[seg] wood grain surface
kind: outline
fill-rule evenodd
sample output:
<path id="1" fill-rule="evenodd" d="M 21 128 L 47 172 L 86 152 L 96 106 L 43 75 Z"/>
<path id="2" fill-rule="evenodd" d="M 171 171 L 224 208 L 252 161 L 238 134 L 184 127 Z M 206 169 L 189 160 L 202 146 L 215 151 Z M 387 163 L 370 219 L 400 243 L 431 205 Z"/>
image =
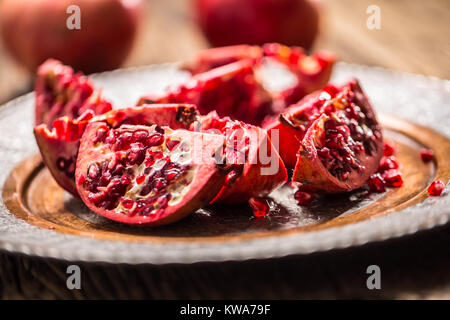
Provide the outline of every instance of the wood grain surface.
<path id="1" fill-rule="evenodd" d="M 68 290 L 65 283 L 67 262 L 0 253 L 0 298 L 12 299 L 23 298 L 267 298 L 277 299 L 326 298 L 450 299 L 450 225 L 398 239 L 351 249 L 280 259 L 234 263 L 199 264 L 188 266 L 132 266 L 76 263 L 82 268 L 82 290 Z M 334 50 L 345 61 L 380 66 L 450 79 L 449 59 L 450 55 L 450 2 L 446 0 L 328 0 L 323 2 L 325 6 L 322 33 L 315 47 Z M 136 46 L 125 66 L 131 66 L 187 59 L 207 44 L 194 24 L 188 11 L 188 1 L 172 0 L 152 0 Z M 0 103 L 31 89 L 31 76 L 10 58 L 0 44 Z M 382 290 L 368 290 L 366 286 L 366 267 L 375 263 L 381 267 Z M 372 4 L 380 5 L 382 17 L 381 30 L 370 31 L 366 27 L 366 8 Z"/>

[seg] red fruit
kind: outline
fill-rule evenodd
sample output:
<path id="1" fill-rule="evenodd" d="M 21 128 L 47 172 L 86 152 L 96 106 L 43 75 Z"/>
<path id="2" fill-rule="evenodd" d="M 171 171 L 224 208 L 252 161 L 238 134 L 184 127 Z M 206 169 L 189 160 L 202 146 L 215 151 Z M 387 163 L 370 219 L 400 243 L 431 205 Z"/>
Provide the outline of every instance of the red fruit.
<path id="1" fill-rule="evenodd" d="M 264 76 L 264 72 L 258 72 L 262 69 L 267 65 L 263 61 L 268 61 L 275 60 L 285 65 L 292 73 L 297 81 L 293 86 L 281 89 L 279 92 L 271 92 L 272 99 L 274 100 L 274 108 L 279 112 L 287 106 L 298 101 L 305 95 L 322 88 L 326 85 L 330 77 L 336 58 L 332 53 L 322 51 L 309 56 L 306 55 L 302 48 L 296 47 L 289 47 L 275 43 L 268 43 L 264 47 L 245 45 L 239 45 L 208 49 L 201 51 L 196 55 L 195 59 L 184 67 L 193 74 L 205 72 L 214 68 L 245 59 L 249 59 L 254 62 L 253 67 L 258 75 L 262 75 L 261 79 L 255 79 L 262 82 L 270 84 L 270 79 Z"/>
<path id="2" fill-rule="evenodd" d="M 258 127 L 238 121 L 234 121 L 227 117 L 223 118 L 219 117 L 215 111 L 209 114 L 201 117 L 201 127 L 192 129 L 199 129 L 203 132 L 222 134 L 226 139 L 228 148 L 226 154 L 226 159 L 228 164 L 243 164 L 243 168 L 239 166 L 240 172 L 232 171 L 227 178 L 226 183 L 213 202 L 238 203 L 246 202 L 250 197 L 262 197 L 267 195 L 272 191 L 284 184 L 287 180 L 287 172 L 283 162 L 272 144 L 271 140 L 266 131 Z"/>
<path id="3" fill-rule="evenodd" d="M 388 141 L 385 141 L 384 144 L 384 148 L 383 152 L 384 156 L 389 157 L 394 155 L 396 151 L 396 149 L 393 143 Z"/>
<path id="4" fill-rule="evenodd" d="M 91 80 L 79 73 L 74 73 L 71 67 L 62 65 L 62 63 L 56 60 L 50 59 L 39 67 L 35 85 L 35 125 L 44 124 L 51 128 L 53 121 L 62 116 L 66 116 L 71 120 L 76 119 L 90 110 L 93 115 L 98 114 L 102 114 L 112 109 L 111 104 L 107 101 L 103 100 L 99 91 L 95 91 Z"/>
<path id="5" fill-rule="evenodd" d="M 100 122 L 89 122 L 81 140 L 75 175 L 79 194 L 87 206 L 96 213 L 112 220 L 124 223 L 156 226 L 170 223 L 180 219 L 207 204 L 215 196 L 222 186 L 231 167 L 216 162 L 225 142 L 222 135 L 205 134 L 183 130 L 173 130 L 167 127 L 130 125 L 123 125 L 116 129 L 109 128 L 108 134 L 117 138 L 114 142 L 94 142 L 98 131 L 106 125 Z M 154 146 L 143 140 L 137 140 L 136 133 L 145 131 L 149 137 L 157 133 L 163 135 L 165 141 L 160 145 Z M 181 146 L 170 151 L 166 144 L 167 139 L 180 141 Z M 162 153 L 161 157 L 150 166 L 146 166 L 147 160 L 157 152 Z M 127 133 L 132 133 L 128 144 L 118 143 Z M 136 178 L 145 174 L 145 182 L 137 183 Z"/>
<path id="6" fill-rule="evenodd" d="M 382 177 L 379 173 L 374 173 L 367 181 L 367 183 L 371 191 L 380 193 L 385 191 L 386 183 Z"/>
<path id="7" fill-rule="evenodd" d="M 315 198 L 314 194 L 299 190 L 295 192 L 294 197 L 300 206 L 308 206 Z"/>
<path id="8" fill-rule="evenodd" d="M 76 196 L 77 194 L 74 181 L 75 163 L 77 156 L 80 139 L 88 122 L 105 122 L 104 126 L 99 130 L 94 138 L 94 142 L 102 142 L 108 140 L 115 140 L 115 137 L 108 136 L 109 132 L 108 126 L 117 127 L 123 124 L 139 124 L 148 125 L 157 123 L 161 125 L 165 125 L 175 129 L 182 128 L 188 128 L 192 122 L 196 120 L 198 115 L 195 107 L 190 105 L 150 105 L 152 106 L 132 107 L 113 110 L 105 114 L 97 116 L 92 119 L 84 120 L 70 120 L 67 116 L 53 121 L 53 129 L 50 129 L 44 124 L 35 127 L 34 131 L 37 142 L 44 162 L 58 184 L 67 191 Z M 148 134 L 147 131 L 136 132 L 135 138 L 139 141 L 145 140 Z"/>
<path id="9" fill-rule="evenodd" d="M 319 12 L 315 2 L 306 0 L 196 0 L 195 9 L 199 25 L 207 38 L 213 46 L 221 46 L 246 43 L 261 45 L 268 42 L 278 42 L 290 45 L 298 45 L 310 49 L 318 33 L 319 27 Z"/>
<path id="10" fill-rule="evenodd" d="M 125 0 L 79 0 L 75 1 L 65 0 L 2 0 L 0 7 L 0 28 L 5 46 L 16 59 L 31 71 L 35 71 L 38 66 L 48 58 L 56 58 L 78 70 L 88 73 L 113 69 L 121 65 L 131 50 L 136 33 L 142 1 L 138 0 L 131 1 Z M 66 21 L 73 22 L 73 11 L 66 12 L 71 5 L 78 5 L 80 13 L 80 29 L 69 29 Z"/>
<path id="11" fill-rule="evenodd" d="M 367 98 L 356 80 L 354 79 L 340 87 L 334 98 L 328 99 L 324 102 L 319 116 L 308 129 L 302 140 L 292 180 L 303 184 L 304 191 L 332 193 L 350 191 L 361 187 L 372 174 L 376 172 L 383 153 L 383 144 L 382 131 L 375 114 Z M 290 150 L 295 150 L 293 145 L 289 145 Z"/>
<path id="12" fill-rule="evenodd" d="M 433 160 L 434 158 L 434 154 L 433 150 L 429 149 L 422 149 L 420 152 L 420 156 L 423 162 L 427 163 Z"/>
<path id="13" fill-rule="evenodd" d="M 203 73 L 197 74 L 185 83 L 175 88 L 170 89 L 162 95 L 148 95 L 140 99 L 138 105 L 149 103 L 188 103 L 195 104 L 201 114 L 206 114 L 214 109 L 221 116 L 229 116 L 253 124 L 259 124 L 266 115 L 271 113 L 271 98 L 269 94 L 256 80 L 253 71 L 253 61 L 246 59 L 222 66 Z"/>
<path id="14" fill-rule="evenodd" d="M 379 167 L 378 172 L 383 172 L 390 169 L 398 169 L 399 167 L 399 165 L 397 161 L 394 156 L 386 157 L 385 156 L 381 159 Z"/>
<path id="15" fill-rule="evenodd" d="M 252 209 L 254 216 L 259 218 L 260 217 L 264 217 L 269 213 L 270 209 L 266 199 L 263 198 L 253 197 L 248 200 L 249 205 Z"/>
<path id="16" fill-rule="evenodd" d="M 428 188 L 428 192 L 430 195 L 431 196 L 440 196 L 444 190 L 445 188 L 445 186 L 443 182 L 439 180 L 435 180 L 437 181 L 433 181 Z"/>
<path id="17" fill-rule="evenodd" d="M 390 169 L 382 173 L 382 176 L 385 182 L 386 182 L 386 186 L 391 187 L 401 187 L 403 184 L 403 182 L 401 174 L 398 170 L 394 169 Z"/>

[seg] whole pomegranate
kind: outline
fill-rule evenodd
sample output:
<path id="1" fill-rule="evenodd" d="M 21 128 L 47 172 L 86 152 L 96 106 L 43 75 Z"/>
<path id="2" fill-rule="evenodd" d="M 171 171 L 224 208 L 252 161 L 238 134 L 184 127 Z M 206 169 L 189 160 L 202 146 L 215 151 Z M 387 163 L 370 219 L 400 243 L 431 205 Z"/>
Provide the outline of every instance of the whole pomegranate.
<path id="1" fill-rule="evenodd" d="M 140 8 L 142 4 L 142 0 L 2 0 L 0 4 L 0 25 L 1 33 L 5 46 L 16 59 L 33 72 L 42 62 L 49 58 L 56 58 L 78 70 L 88 73 L 113 69 L 121 65 L 129 54 L 136 34 L 138 24 Z M 76 12 L 71 9 L 73 5 L 79 6 L 79 29 L 73 27 L 77 20 L 72 18 Z"/>
<path id="2" fill-rule="evenodd" d="M 295 45 L 310 49 L 319 31 L 319 13 L 316 2 L 311 0 L 195 0 L 195 9 L 198 22 L 205 35 L 213 46 L 222 46 L 247 43 L 260 45 L 270 42 L 277 42 L 289 45 Z"/>

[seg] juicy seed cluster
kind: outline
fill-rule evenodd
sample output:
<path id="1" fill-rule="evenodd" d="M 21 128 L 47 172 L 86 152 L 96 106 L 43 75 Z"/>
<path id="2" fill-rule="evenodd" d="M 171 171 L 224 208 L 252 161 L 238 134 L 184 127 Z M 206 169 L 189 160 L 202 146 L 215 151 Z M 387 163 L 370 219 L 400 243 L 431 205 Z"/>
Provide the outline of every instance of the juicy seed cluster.
<path id="1" fill-rule="evenodd" d="M 359 173 L 363 172 L 365 168 L 360 162 L 359 158 L 364 154 L 371 156 L 376 153 L 376 143 L 381 137 L 381 131 L 375 120 L 366 115 L 354 101 L 354 96 L 352 92 L 345 92 L 334 99 L 324 103 L 321 112 L 328 116 L 323 125 L 323 134 L 317 147 L 318 155 L 325 168 L 334 176 L 343 182 L 348 179 L 352 171 L 355 170 Z"/>
<path id="2" fill-rule="evenodd" d="M 377 173 L 373 174 L 368 180 L 367 183 L 371 191 L 380 193 L 385 191 L 387 187 L 393 187 L 397 188 L 402 186 L 403 184 L 402 174 L 399 170 L 399 165 L 394 155 L 395 149 L 391 143 L 385 143 L 384 150 L 388 150 L 385 156 L 381 159 Z M 388 147 L 385 146 L 388 145 Z"/>
<path id="3" fill-rule="evenodd" d="M 185 161 L 174 161 L 175 155 L 178 159 L 186 159 L 186 155 L 189 149 L 185 142 L 181 142 L 160 127 L 154 125 L 153 130 L 123 126 L 116 129 L 111 129 L 105 125 L 99 128 L 94 140 L 95 147 L 100 147 L 110 151 L 111 157 L 100 162 L 93 162 L 88 166 L 84 186 L 89 192 L 88 197 L 97 207 L 102 207 L 108 210 L 116 209 L 117 212 L 131 216 L 137 215 L 146 216 L 159 213 L 167 207 L 170 201 L 180 193 L 173 188 L 182 188 L 188 185 L 192 180 L 191 165 Z"/>
<path id="4" fill-rule="evenodd" d="M 428 188 L 428 192 L 430 195 L 431 196 L 441 196 L 445 188 L 445 186 L 443 182 L 439 180 L 435 180 L 437 181 L 433 181 Z"/>

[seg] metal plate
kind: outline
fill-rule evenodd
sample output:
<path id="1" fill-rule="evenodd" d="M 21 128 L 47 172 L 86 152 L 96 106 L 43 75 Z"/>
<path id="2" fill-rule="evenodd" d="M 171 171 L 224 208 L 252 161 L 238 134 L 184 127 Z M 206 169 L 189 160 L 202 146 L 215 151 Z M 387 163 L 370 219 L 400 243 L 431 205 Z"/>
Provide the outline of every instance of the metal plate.
<path id="1" fill-rule="evenodd" d="M 128 227 L 102 219 L 87 210 L 82 203 L 65 193 L 56 185 L 40 162 L 32 133 L 33 109 L 33 96 L 29 95 L 19 98 L 0 108 L 0 146 L 4 152 L 0 155 L 0 182 L 3 196 L 0 205 L 0 247 L 10 251 L 63 259 L 131 263 L 189 263 L 201 261 L 217 261 L 272 257 L 313 252 L 354 245 L 399 236 L 446 223 L 450 216 L 450 199 L 448 189 L 442 197 L 427 198 L 426 186 L 437 177 L 447 182 L 450 174 L 450 109 L 448 103 L 450 96 L 450 85 L 447 81 L 378 69 L 339 63 L 332 81 L 341 82 L 351 76 L 359 78 L 378 112 L 392 115 L 381 117 L 388 139 L 395 141 L 399 149 L 398 157 L 403 167 L 405 185 L 399 189 L 392 189 L 382 195 L 367 195 L 357 192 L 352 194 L 320 198 L 311 208 L 301 208 L 295 205 L 288 186 L 276 191 L 273 195 L 279 213 L 267 219 L 251 219 L 247 206 L 216 206 L 208 207 L 173 225 L 156 229 Z M 134 69 L 122 70 L 96 75 L 94 79 L 97 85 L 104 87 L 104 94 L 119 106 L 133 105 L 141 94 L 161 90 L 186 78 L 186 74 L 178 71 L 173 64 Z M 437 155 L 437 163 L 425 165 L 419 159 L 418 152 L 423 146 L 433 148 Z M 441 133 L 399 119 L 405 118 L 433 128 Z"/>

